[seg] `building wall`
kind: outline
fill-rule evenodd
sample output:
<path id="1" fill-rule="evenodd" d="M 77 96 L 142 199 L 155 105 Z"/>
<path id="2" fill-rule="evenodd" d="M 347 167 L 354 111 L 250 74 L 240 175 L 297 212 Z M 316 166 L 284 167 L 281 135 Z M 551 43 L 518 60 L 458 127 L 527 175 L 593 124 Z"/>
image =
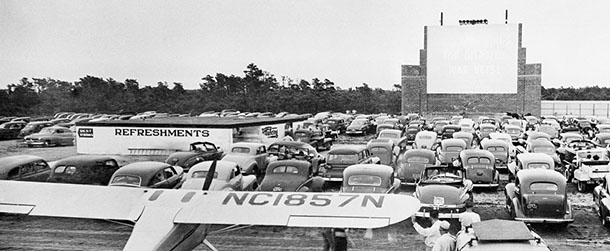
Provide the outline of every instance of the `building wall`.
<path id="1" fill-rule="evenodd" d="M 427 27 L 424 27 L 424 49 L 420 50 L 420 54 L 419 65 L 403 65 L 401 73 L 402 79 L 402 113 L 405 114 L 414 112 L 422 114 L 427 114 L 444 112 L 467 113 L 494 113 L 515 112 L 540 116 L 541 112 L 541 74 L 542 68 L 541 64 L 526 64 L 526 48 L 522 48 L 522 25 L 519 23 L 518 44 L 518 64 L 517 93 L 499 94 L 427 94 L 426 72 L 427 58 Z"/>

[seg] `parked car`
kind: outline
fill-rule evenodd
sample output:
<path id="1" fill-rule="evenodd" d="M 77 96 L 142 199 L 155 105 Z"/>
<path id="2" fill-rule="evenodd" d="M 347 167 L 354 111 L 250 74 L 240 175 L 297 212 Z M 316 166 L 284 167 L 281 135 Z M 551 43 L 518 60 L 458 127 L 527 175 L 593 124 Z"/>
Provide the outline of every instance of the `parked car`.
<path id="1" fill-rule="evenodd" d="M 473 149 L 468 149 L 460 152 L 459 159 L 460 165 L 465 169 L 465 178 L 471 181 L 475 187 L 498 188 L 500 181 L 499 173 L 496 169 L 495 164 L 495 158 L 493 154 L 487 150 Z"/>
<path id="2" fill-rule="evenodd" d="M 316 129 L 298 129 L 300 130 L 295 130 L 294 134 L 294 140 L 299 142 L 303 142 L 309 144 L 317 150 L 323 149 L 327 150 L 331 148 L 333 141 L 333 139 L 329 137 L 326 137 L 322 130 Z"/>
<path id="3" fill-rule="evenodd" d="M 567 198 L 566 181 L 565 177 L 561 174 L 552 170 L 542 169 L 537 168 L 535 169 L 522 170 L 518 172 L 514 183 L 507 184 L 505 188 L 506 206 L 511 217 L 516 220 L 528 223 L 558 223 L 564 226 L 574 221 L 571 205 Z"/>
<path id="4" fill-rule="evenodd" d="M 425 149 L 409 149 L 402 155 L 398 162 L 397 174 L 402 183 L 409 185 L 415 185 L 419 180 L 423 171 L 426 167 L 436 165 L 436 159 L 435 152 L 431 150 Z"/>
<path id="5" fill-rule="evenodd" d="M 338 135 L 342 134 L 346 132 L 347 126 L 346 122 L 344 118 L 332 117 L 323 122 L 327 125 L 331 131 L 331 135 Z"/>
<path id="6" fill-rule="evenodd" d="M 226 153 L 222 158 L 223 161 L 230 161 L 238 164 L 244 174 L 253 174 L 257 176 L 262 176 L 266 170 L 268 164 L 278 159 L 278 156 L 269 156 L 266 146 L 262 143 L 248 142 L 240 142 L 232 144 L 230 152 Z"/>
<path id="7" fill-rule="evenodd" d="M 510 160 L 509 155 L 509 148 L 506 142 L 501 140 L 483 139 L 480 145 L 481 149 L 486 150 L 490 152 L 494 155 L 496 164 L 496 169 L 507 169 L 507 166 Z"/>
<path id="8" fill-rule="evenodd" d="M 0 124 L 0 140 L 13 139 L 19 138 L 19 134 L 22 129 L 26 126 L 27 122 L 23 121 L 11 121 Z"/>
<path id="9" fill-rule="evenodd" d="M 372 139 L 367 143 L 367 147 L 372 156 L 378 157 L 380 159 L 380 163 L 385 165 L 394 166 L 396 161 L 397 156 L 399 153 L 399 148 L 395 145 L 393 141 L 388 139 Z"/>
<path id="10" fill-rule="evenodd" d="M 394 177 L 394 170 L 391 166 L 379 164 L 358 164 L 356 165 L 352 165 L 344 169 L 343 177 L 344 177 L 340 191 L 344 193 L 384 193 L 389 194 L 394 193 L 396 194 L 400 192 L 400 180 Z"/>
<path id="11" fill-rule="evenodd" d="M 125 165 L 114 173 L 110 181 L 109 186 L 145 187 L 154 188 L 163 188 L 170 189 L 177 188 L 181 185 L 183 177 L 185 174 L 181 166 L 174 166 L 167 163 L 152 161 L 145 161 L 143 162 L 137 162 Z"/>
<path id="12" fill-rule="evenodd" d="M 53 164 L 52 171 L 46 182 L 82 184 L 107 185 L 115 171 L 117 171 L 120 167 L 116 159 L 112 156 L 90 155 L 78 155 L 58 160 L 58 161 Z"/>
<path id="13" fill-rule="evenodd" d="M 471 181 L 464 178 L 464 169 L 458 166 L 431 166 L 425 168 L 423 172 L 420 180 L 417 184 L 414 196 L 420 200 L 421 204 L 421 209 L 414 214 L 419 217 L 428 217 L 431 210 L 439 210 L 439 218 L 458 218 L 460 214 L 465 211 L 465 205 L 466 201 L 473 200 L 472 193 L 473 185 Z"/>
<path id="14" fill-rule="evenodd" d="M 192 142 L 189 147 L 190 151 L 181 151 L 170 154 L 164 162 L 171 165 L 178 166 L 182 167 L 185 172 L 188 172 L 191 167 L 196 164 L 200 162 L 214 160 L 218 160 L 222 159 L 225 154 L 223 150 L 216 146 L 214 143 L 205 141 Z"/>
<path id="15" fill-rule="evenodd" d="M 480 125 L 479 126 L 477 132 L 476 132 L 479 139 L 480 140 L 482 140 L 484 138 L 488 138 L 490 133 L 497 132 L 497 127 L 493 124 L 482 124 Z"/>
<path id="16" fill-rule="evenodd" d="M 436 133 L 436 134 L 440 136 L 442 132 L 443 127 L 450 124 L 450 121 L 448 120 L 440 120 L 434 121 L 433 119 L 432 124 L 432 129 L 430 129 Z"/>
<path id="17" fill-rule="evenodd" d="M 523 138 L 524 136 L 524 132 L 525 132 L 522 127 L 515 125 L 510 124 L 506 124 L 503 128 L 503 132 L 506 133 L 511 136 L 511 140 L 514 142 L 518 142 L 518 140 Z"/>
<path id="18" fill-rule="evenodd" d="M 435 145 L 437 142 L 437 135 L 435 132 L 427 131 L 421 131 L 416 134 L 413 146 L 414 149 L 428 149 L 433 150 Z"/>
<path id="19" fill-rule="evenodd" d="M 62 127 L 58 126 L 53 126 L 51 127 L 43 128 L 40 132 L 26 136 L 24 139 L 25 144 L 29 147 L 38 146 L 43 146 L 47 147 L 51 146 L 74 145 L 75 136 L 73 132 L 67 128 Z"/>
<path id="20" fill-rule="evenodd" d="M 543 153 L 549 155 L 554 160 L 555 164 L 556 171 L 563 173 L 564 170 L 562 168 L 561 161 L 558 154 L 554 144 L 546 139 L 528 139 L 525 151 L 529 153 Z"/>
<path id="21" fill-rule="evenodd" d="M 525 153 L 517 155 L 516 161 L 508 165 L 509 173 L 509 182 L 515 179 L 517 173 L 522 170 L 527 169 L 536 169 L 538 168 L 551 170 L 555 171 L 555 162 L 552 157 L 546 154 L 542 153 Z"/>
<path id="22" fill-rule="evenodd" d="M 462 250 L 466 251 L 473 250 L 522 250 L 551 251 L 541 237 L 529 228 L 524 222 L 499 219 L 492 219 L 479 222 L 473 223 L 471 228 L 466 231 L 460 231 L 457 236 L 456 240 L 456 250 Z"/>
<path id="23" fill-rule="evenodd" d="M 466 149 L 466 144 L 463 140 L 459 139 L 455 139 L 449 138 L 451 139 L 445 139 L 441 141 L 439 146 L 436 149 L 436 153 L 439 164 L 449 164 L 458 159 L 459 155 L 461 151 Z"/>
<path id="24" fill-rule="evenodd" d="M 344 169 L 351 165 L 360 164 L 379 164 L 381 160 L 377 157 L 374 157 L 365 145 L 346 145 L 329 150 L 327 155 L 326 164 L 322 170 L 322 175 L 325 181 L 343 181 L 343 173 Z"/>
<path id="25" fill-rule="evenodd" d="M 401 151 L 405 149 L 407 145 L 407 139 L 403 131 L 402 130 L 394 129 L 386 129 L 381 131 L 380 131 L 377 137 L 377 139 L 387 139 L 393 141 L 394 144 L 399 147 Z"/>
<path id="26" fill-rule="evenodd" d="M 603 178 L 601 183 L 593 189 L 593 202 L 595 203 L 594 208 L 599 216 L 601 220 L 602 225 L 610 229 L 610 174 L 604 174 Z"/>
<path id="27" fill-rule="evenodd" d="M 599 145 L 599 146 L 608 148 L 610 145 L 610 132 L 605 132 L 603 133 L 597 133 L 595 137 L 592 141 Z"/>
<path id="28" fill-rule="evenodd" d="M 353 120 L 347 128 L 346 134 L 351 135 L 365 135 L 375 131 L 375 127 L 374 126 L 369 120 L 365 119 L 355 119 L 357 120 Z"/>
<path id="29" fill-rule="evenodd" d="M 258 190 L 263 191 L 288 192 L 306 192 L 310 191 L 317 192 L 322 192 L 324 187 L 324 180 L 315 173 L 310 162 L 299 160 L 282 160 L 280 161 L 276 161 L 270 164 L 267 170 L 267 172 Z"/>
<path id="30" fill-rule="evenodd" d="M 559 136 L 559 132 L 557 128 L 555 126 L 548 124 L 543 124 L 537 127 L 538 132 L 539 132 L 547 134 L 550 138 L 556 138 Z"/>
<path id="31" fill-rule="evenodd" d="M 512 141 L 511 136 L 505 133 L 501 133 L 495 132 L 489 134 L 490 139 L 500 140 L 505 141 L 509 149 L 509 156 L 511 160 L 514 160 L 516 158 L 517 152 L 516 148 L 513 144 Z"/>
<path id="32" fill-rule="evenodd" d="M 459 131 L 453 133 L 452 138 L 456 139 L 460 139 L 464 141 L 466 144 L 466 149 L 471 149 L 473 145 L 474 135 L 471 133 L 469 132 Z"/>
<path id="33" fill-rule="evenodd" d="M 461 127 L 458 125 L 451 124 L 443 126 L 440 132 L 440 138 L 442 139 L 446 139 L 453 138 L 453 134 L 456 132 L 457 132 L 461 131 Z"/>
<path id="34" fill-rule="evenodd" d="M 34 122 L 31 122 L 25 125 L 25 126 L 19 133 L 18 137 L 24 137 L 28 135 L 40 132 L 43 128 L 50 127 L 54 125 L 54 123 L 50 121 L 38 121 Z"/>
<path id="35" fill-rule="evenodd" d="M 610 173 L 610 160 L 608 156 L 608 150 L 604 148 L 595 148 L 591 149 L 585 149 L 576 151 L 575 158 L 572 163 L 570 168 L 567 169 L 565 175 L 568 180 L 576 184 L 579 192 L 586 192 L 591 187 L 601 182 L 606 174 Z"/>
<path id="36" fill-rule="evenodd" d="M 41 157 L 30 155 L 16 155 L 7 157 L 0 158 L 0 180 L 36 181 L 41 182 L 46 181 L 50 174 L 51 169 L 47 162 Z"/>
<path id="37" fill-rule="evenodd" d="M 213 191 L 252 191 L 258 188 L 257 177 L 254 175 L 244 175 L 239 165 L 236 163 L 229 161 L 219 160 L 221 161 L 216 161 L 216 165 L 214 174 L 208 190 Z M 181 189 L 202 190 L 209 171 L 214 162 L 215 161 L 204 161 L 196 164 L 191 167 L 189 173 L 185 175 L 185 178 L 181 186 Z"/>
<path id="38" fill-rule="evenodd" d="M 292 159 L 301 160 L 307 161 L 311 163 L 314 173 L 320 172 L 322 167 L 326 161 L 326 158 L 317 152 L 317 150 L 310 145 L 302 142 L 290 141 L 277 141 L 268 146 L 268 154 L 274 158 L 278 160 L 288 160 Z"/>
<path id="39" fill-rule="evenodd" d="M 419 125 L 409 125 L 406 130 L 406 134 L 407 142 L 408 144 L 412 144 L 415 140 L 416 134 L 421 131 L 421 129 Z"/>

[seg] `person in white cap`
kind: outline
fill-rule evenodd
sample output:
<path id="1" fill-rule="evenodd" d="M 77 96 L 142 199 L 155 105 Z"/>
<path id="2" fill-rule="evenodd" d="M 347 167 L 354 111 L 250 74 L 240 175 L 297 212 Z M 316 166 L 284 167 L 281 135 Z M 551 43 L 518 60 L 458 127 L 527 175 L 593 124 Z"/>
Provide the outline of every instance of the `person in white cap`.
<path id="1" fill-rule="evenodd" d="M 432 251 L 454 251 L 456 247 L 456 237 L 452 235 L 449 231 L 450 227 L 450 223 L 444 220 L 439 222 L 439 230 L 441 234 L 441 235 L 436 241 L 432 249 Z"/>
<path id="2" fill-rule="evenodd" d="M 411 217 L 412 222 L 415 229 L 420 235 L 424 236 L 424 242 L 426 246 L 426 251 L 430 251 L 433 247 L 437 240 L 441 235 L 439 230 L 440 226 L 440 222 L 438 218 L 439 212 L 435 210 L 430 212 L 430 218 L 432 222 L 432 226 L 428 228 L 424 228 L 416 222 L 415 216 Z"/>

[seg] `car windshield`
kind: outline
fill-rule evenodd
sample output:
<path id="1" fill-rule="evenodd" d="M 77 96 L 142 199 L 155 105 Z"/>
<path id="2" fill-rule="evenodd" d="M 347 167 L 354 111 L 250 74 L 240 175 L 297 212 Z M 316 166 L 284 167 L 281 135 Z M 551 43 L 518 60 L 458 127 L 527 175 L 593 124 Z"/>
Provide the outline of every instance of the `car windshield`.
<path id="1" fill-rule="evenodd" d="M 372 147 L 368 150 L 373 154 L 383 154 L 388 153 L 388 149 L 384 147 Z"/>
<path id="2" fill-rule="evenodd" d="M 434 169 L 426 169 L 425 172 L 426 177 L 433 180 L 436 179 L 444 179 L 444 181 L 449 181 L 461 179 L 461 172 L 459 169 L 453 168 L 436 168 Z"/>
<path id="3" fill-rule="evenodd" d="M 429 164 L 430 162 L 431 161 L 427 158 L 419 156 L 412 156 L 414 157 L 409 157 L 407 160 L 408 163 L 414 163 Z"/>
<path id="4" fill-rule="evenodd" d="M 233 153 L 249 153 L 250 151 L 250 149 L 246 147 L 233 147 L 231 151 Z"/>
<path id="5" fill-rule="evenodd" d="M 554 147 L 548 146 L 537 146 L 539 147 L 534 147 L 533 152 L 536 153 L 542 153 L 550 155 L 555 154 L 555 150 Z"/>
<path id="6" fill-rule="evenodd" d="M 399 135 L 392 133 L 386 133 L 388 132 L 384 133 L 383 132 L 381 133 L 380 134 L 378 138 L 398 138 L 399 136 Z"/>
<path id="7" fill-rule="evenodd" d="M 353 175 L 348 178 L 348 185 L 353 186 L 380 186 L 382 182 L 382 181 L 381 177 L 377 176 L 367 175 Z"/>
<path id="8" fill-rule="evenodd" d="M 274 168 L 272 172 L 275 173 L 285 173 L 298 174 L 299 172 L 298 168 L 294 166 L 278 166 Z"/>
<path id="9" fill-rule="evenodd" d="M 354 164 L 358 162 L 358 155 L 356 154 L 328 154 L 327 158 L 327 162 L 330 163 L 342 163 L 340 164 L 349 163 L 354 163 Z"/>
<path id="10" fill-rule="evenodd" d="M 139 176 L 125 175 L 118 175 L 114 177 L 111 182 L 112 185 L 121 185 L 140 186 L 141 184 L 141 179 Z"/>
<path id="11" fill-rule="evenodd" d="M 208 171 L 206 170 L 204 171 L 196 171 L 191 174 L 191 178 L 206 178 L 208 174 Z M 218 178 L 218 172 L 214 172 L 214 174 L 213 178 Z"/>
<path id="12" fill-rule="evenodd" d="M 529 163 L 527 166 L 527 168 L 531 169 L 538 168 L 549 169 L 551 168 L 549 164 L 547 163 L 533 162 L 535 163 Z"/>
<path id="13" fill-rule="evenodd" d="M 556 191 L 558 190 L 558 186 L 557 185 L 553 183 L 543 182 L 538 182 L 530 184 L 530 190 L 535 191 Z"/>

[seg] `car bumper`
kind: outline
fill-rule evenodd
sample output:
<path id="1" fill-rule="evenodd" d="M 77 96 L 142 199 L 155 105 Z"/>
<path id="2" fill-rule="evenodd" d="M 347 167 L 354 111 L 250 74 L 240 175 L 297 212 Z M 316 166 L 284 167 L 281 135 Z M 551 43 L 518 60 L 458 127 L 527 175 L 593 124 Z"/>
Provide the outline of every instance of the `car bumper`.
<path id="1" fill-rule="evenodd" d="M 420 211 L 416 212 L 414 216 L 421 217 L 426 217 L 426 218 L 430 217 L 430 211 L 435 210 L 439 211 L 439 218 L 448 218 L 450 219 L 459 218 L 461 213 L 465 212 L 465 204 L 457 205 L 442 205 L 444 206 L 437 205 L 425 204 L 421 204 Z"/>
<path id="2" fill-rule="evenodd" d="M 347 131 L 346 134 L 364 134 L 364 131 Z"/>
<path id="3" fill-rule="evenodd" d="M 323 177 L 322 179 L 325 181 L 335 182 L 339 182 L 343 181 L 343 178 L 341 177 Z"/>
<path id="4" fill-rule="evenodd" d="M 528 223 L 570 223 L 574 221 L 574 219 L 563 219 L 543 218 L 515 218 L 515 220 L 520 221 L 522 221 Z"/>
<path id="5" fill-rule="evenodd" d="M 500 185 L 498 184 L 491 183 L 487 184 L 477 183 L 479 184 L 473 184 L 473 187 L 480 188 L 490 188 L 497 187 Z"/>

